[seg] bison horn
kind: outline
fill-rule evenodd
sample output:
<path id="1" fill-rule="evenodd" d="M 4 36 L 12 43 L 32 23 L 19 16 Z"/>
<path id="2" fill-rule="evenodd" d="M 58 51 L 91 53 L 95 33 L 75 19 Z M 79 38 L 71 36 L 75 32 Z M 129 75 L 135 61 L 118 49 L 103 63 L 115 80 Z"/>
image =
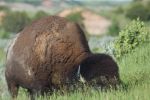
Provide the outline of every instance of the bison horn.
<path id="1" fill-rule="evenodd" d="M 80 70 L 80 65 L 79 65 L 77 73 L 77 77 L 81 83 L 85 83 L 86 82 L 85 78 L 81 75 Z"/>

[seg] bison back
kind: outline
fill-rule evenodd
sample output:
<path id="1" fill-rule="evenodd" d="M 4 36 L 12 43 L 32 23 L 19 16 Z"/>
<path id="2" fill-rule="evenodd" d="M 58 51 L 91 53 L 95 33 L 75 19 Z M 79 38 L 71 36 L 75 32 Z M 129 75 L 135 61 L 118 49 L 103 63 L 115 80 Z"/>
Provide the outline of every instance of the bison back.
<path id="1" fill-rule="evenodd" d="M 73 71 L 74 67 L 78 65 L 81 61 L 87 57 L 90 52 L 85 36 L 83 32 L 78 25 L 72 22 L 70 22 L 63 18 L 55 16 L 51 16 L 36 21 L 34 22 L 30 25 L 26 27 L 19 33 L 10 46 L 8 50 L 6 65 L 6 77 L 9 77 L 9 79 L 14 80 L 20 85 L 24 86 L 25 87 L 33 88 L 46 86 L 50 84 L 57 85 L 65 83 L 69 78 L 69 74 Z"/>

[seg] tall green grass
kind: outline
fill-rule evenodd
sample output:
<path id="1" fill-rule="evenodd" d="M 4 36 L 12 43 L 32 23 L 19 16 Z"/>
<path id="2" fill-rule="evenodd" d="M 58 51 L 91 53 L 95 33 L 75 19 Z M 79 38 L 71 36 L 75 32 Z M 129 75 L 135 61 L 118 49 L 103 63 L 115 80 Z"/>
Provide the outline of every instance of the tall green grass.
<path id="1" fill-rule="evenodd" d="M 67 93 L 63 95 L 62 95 L 59 93 L 54 93 L 50 96 L 39 97 L 35 100 L 149 100 L 150 98 L 150 59 L 149 61 L 150 55 L 150 44 L 145 44 L 141 46 L 136 48 L 133 52 L 125 56 L 119 61 L 117 61 L 119 65 L 120 70 L 120 74 L 121 78 L 124 83 L 122 87 L 121 85 L 117 90 L 112 90 L 112 89 L 105 91 L 98 90 L 98 91 L 92 88 L 85 88 L 83 92 L 79 89 L 72 93 Z M 29 99 L 25 91 L 21 89 L 21 90 L 17 99 L 18 100 L 27 100 Z M 9 100 L 10 98 L 7 93 L 6 95 L 0 98 L 3 100 Z M 4 90 L 2 91 L 6 91 L 8 90 Z"/>

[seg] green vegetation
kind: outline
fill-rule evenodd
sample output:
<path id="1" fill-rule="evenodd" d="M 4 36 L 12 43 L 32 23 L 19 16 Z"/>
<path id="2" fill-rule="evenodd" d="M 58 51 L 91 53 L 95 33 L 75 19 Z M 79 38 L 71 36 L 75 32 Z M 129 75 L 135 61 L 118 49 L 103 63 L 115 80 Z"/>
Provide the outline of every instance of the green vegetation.
<path id="1" fill-rule="evenodd" d="M 147 6 L 140 2 L 136 2 L 136 3 L 131 4 L 127 10 L 126 11 L 126 16 L 131 19 L 134 19 L 139 18 L 144 21 L 146 21 L 150 20 L 150 12 L 149 5 L 147 5 Z"/>
<path id="2" fill-rule="evenodd" d="M 0 48 L 0 63 L 4 60 L 5 56 L 5 54 L 3 50 L 3 49 Z"/>
<path id="3" fill-rule="evenodd" d="M 145 42 L 149 42 L 150 37 L 148 29 L 146 28 L 143 22 L 138 19 L 137 20 L 133 20 L 129 25 L 127 25 L 125 29 L 120 32 L 118 38 L 116 39 L 115 46 L 115 54 L 117 58 L 119 58 L 128 53 L 132 51 L 138 46 L 144 43 Z"/>
<path id="4" fill-rule="evenodd" d="M 118 89 L 117 90 L 99 91 L 96 90 L 91 88 L 86 88 L 85 86 L 84 92 L 80 90 L 81 89 L 75 91 L 75 92 L 62 95 L 59 94 L 61 93 L 55 93 L 51 96 L 39 97 L 35 100 L 48 100 L 46 99 L 53 100 L 107 100 L 105 99 L 112 100 L 149 100 L 150 96 L 149 94 L 150 90 L 150 75 L 149 77 L 150 71 L 150 64 L 149 60 L 150 54 L 150 44 L 144 44 L 135 49 L 135 52 L 131 53 L 130 53 L 125 56 L 119 61 L 118 60 L 120 70 L 120 74 L 121 78 L 125 85 L 124 85 Z M 18 100 L 27 100 L 29 99 L 25 91 L 23 90 L 21 90 L 17 99 Z M 5 96 L 1 99 L 3 100 L 7 100 L 11 99 L 7 96 Z M 6 91 L 5 89 L 4 91 Z"/>
<path id="5" fill-rule="evenodd" d="M 39 5 L 42 1 L 43 0 L 6 0 L 4 1 L 11 2 L 15 2 L 28 3 L 35 5 Z"/>
<path id="6" fill-rule="evenodd" d="M 48 16 L 49 14 L 43 11 L 38 11 L 34 16 L 33 20 L 36 20 L 41 18 L 44 17 Z"/>
<path id="7" fill-rule="evenodd" d="M 118 22 L 117 21 L 113 21 L 111 26 L 110 26 L 108 30 L 108 34 L 112 36 L 117 36 L 118 35 L 120 31 L 120 27 Z"/>
<path id="8" fill-rule="evenodd" d="M 10 32 L 16 33 L 22 30 L 30 21 L 30 19 L 26 13 L 27 12 L 9 12 L 11 13 L 7 13 L 7 14 L 4 18 L 2 22 L 2 27 L 3 27 L 5 31 Z"/>
<path id="9" fill-rule="evenodd" d="M 23 29 L 24 27 L 30 23 L 32 22 L 30 21 L 36 20 L 49 15 L 49 14 L 43 11 L 39 11 L 37 12 L 32 16 L 28 16 L 30 15 L 31 15 L 31 14 L 27 12 L 11 11 L 10 10 L 8 11 L 6 6 L 0 6 L 0 10 L 2 10 L 5 14 L 5 16 L 1 19 L 0 26 L 1 27 L 0 30 L 0 38 L 7 38 L 9 33 L 17 33 Z"/>
<path id="10" fill-rule="evenodd" d="M 75 12 L 77 13 L 73 13 L 67 16 L 66 18 L 71 21 L 78 22 L 79 22 L 83 19 L 80 12 Z"/>
<path id="11" fill-rule="evenodd" d="M 10 35 L 8 31 L 7 33 L 4 29 L 0 29 L 0 38 L 4 38 L 2 39 L 7 38 L 9 38 L 9 34 Z"/>
<path id="12" fill-rule="evenodd" d="M 0 11 L 6 11 L 6 12 L 11 10 L 6 6 L 4 6 L 0 5 Z"/>
<path id="13" fill-rule="evenodd" d="M 150 97 L 149 93 L 150 91 L 150 75 L 149 77 L 150 71 L 150 64 L 149 60 L 150 56 L 150 44 L 148 43 L 140 42 L 143 44 L 134 48 L 134 52 L 130 52 L 125 55 L 122 56 L 122 59 L 118 60 L 117 62 L 119 66 L 120 72 L 120 76 L 123 83 L 121 86 L 119 86 L 117 90 L 110 89 L 110 90 L 105 91 L 101 90 L 97 90 L 89 87 L 85 87 L 83 90 L 79 89 L 75 90 L 74 92 L 68 93 L 67 93 L 63 95 L 58 92 L 53 92 L 55 93 L 50 96 L 46 96 L 42 97 L 43 96 L 37 97 L 37 99 L 36 100 L 78 100 L 106 100 L 104 99 L 113 100 L 148 100 Z M 122 30 L 126 33 L 134 32 L 136 30 L 134 28 L 136 28 L 138 35 L 133 34 L 136 36 L 140 35 L 140 32 L 144 33 L 146 31 L 139 31 L 145 29 L 144 26 L 143 22 L 142 22 L 138 20 L 135 21 L 134 21 L 125 28 L 127 30 L 128 28 L 128 31 Z M 3 83 L 2 81 L 2 85 L 0 87 L 0 93 L 3 93 L 4 96 L 0 96 L 2 97 L 0 99 L 5 100 L 10 100 L 10 96 L 5 92 L 3 91 L 6 91 L 6 83 Z M 26 90 L 22 89 L 19 91 L 19 95 L 17 99 L 18 100 L 28 100 L 29 98 L 27 94 L 26 95 Z M 2 49 L 0 52 L 1 61 L 5 62 L 2 60 L 4 57 L 4 53 Z M 142 35 L 142 37 L 144 36 L 146 35 Z M 130 29 L 131 27 L 132 31 Z"/>
<path id="14" fill-rule="evenodd" d="M 122 58 L 116 60 L 119 66 L 121 79 L 124 83 L 115 90 L 111 89 L 106 91 L 101 90 L 97 90 L 89 87 L 85 87 L 84 90 L 78 89 L 71 93 L 67 93 L 63 95 L 58 92 L 54 92 L 51 96 L 39 97 L 35 100 L 149 100 L 150 96 L 149 94 L 150 92 L 150 60 L 149 62 L 150 54 L 150 45 L 149 41 L 150 37 L 148 29 L 146 28 L 150 26 L 150 15 L 149 4 L 144 4 L 140 2 L 142 0 L 135 0 L 130 4 L 125 6 L 121 6 L 114 10 L 104 10 L 102 13 L 102 10 L 100 14 L 112 20 L 112 26 L 110 26 L 108 34 L 117 37 L 115 44 L 115 48 L 112 46 L 114 42 L 110 45 L 106 44 L 105 40 L 103 44 L 102 41 L 90 44 L 91 45 L 97 45 L 92 50 L 95 52 L 101 52 L 104 50 L 98 46 L 101 42 L 101 46 L 112 51 L 115 49 L 116 58 Z M 31 14 L 23 12 L 14 12 L 4 6 L 0 7 L 0 11 L 6 12 L 6 16 L 4 19 L 0 29 L 0 39 L 8 38 L 11 33 L 15 33 L 19 31 L 26 25 L 32 21 L 30 20 L 35 20 L 48 15 L 46 12 L 40 11 L 35 14 Z M 4 76 L 5 55 L 4 48 L 0 48 L 0 100 L 10 100 L 10 97 L 7 92 L 7 88 Z M 82 17 L 80 12 L 76 12 L 78 13 L 73 13 L 67 16 L 67 19 L 76 22 L 82 23 Z M 17 100 L 28 100 L 29 98 L 24 89 L 20 89 Z M 21 2 L 30 2 L 30 0 L 14 0 Z M 135 20 L 129 23 L 132 19 L 136 19 L 139 18 L 138 20 Z M 93 41 L 100 39 L 101 38 L 94 38 Z M 6 44 L 1 42 L 0 44 L 4 44 L 2 47 Z M 6 1 L 12 2 L 12 0 L 8 0 Z M 124 29 L 123 27 L 127 24 L 128 24 Z M 31 1 L 35 2 L 36 0 Z M 142 22 L 145 21 L 145 24 Z M 120 32 L 118 31 L 123 30 Z"/>

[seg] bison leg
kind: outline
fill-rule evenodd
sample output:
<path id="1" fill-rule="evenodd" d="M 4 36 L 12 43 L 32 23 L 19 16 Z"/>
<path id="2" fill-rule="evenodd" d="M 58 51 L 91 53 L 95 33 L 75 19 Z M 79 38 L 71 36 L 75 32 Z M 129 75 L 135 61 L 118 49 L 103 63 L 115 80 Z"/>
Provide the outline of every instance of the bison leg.
<path id="1" fill-rule="evenodd" d="M 37 100 L 35 98 L 41 95 L 41 93 L 43 97 L 44 96 L 44 92 L 40 91 L 42 90 L 35 89 L 31 89 L 33 90 L 28 89 L 29 97 L 30 95 L 30 100 Z"/>
<path id="2" fill-rule="evenodd" d="M 8 89 L 10 93 L 14 100 L 17 96 L 18 94 L 19 85 L 18 85 L 14 82 L 8 82 L 7 85 L 8 85 Z"/>
<path id="3" fill-rule="evenodd" d="M 35 91 L 31 90 L 28 90 L 30 97 L 31 100 L 35 100 L 35 93 L 36 95 Z"/>

